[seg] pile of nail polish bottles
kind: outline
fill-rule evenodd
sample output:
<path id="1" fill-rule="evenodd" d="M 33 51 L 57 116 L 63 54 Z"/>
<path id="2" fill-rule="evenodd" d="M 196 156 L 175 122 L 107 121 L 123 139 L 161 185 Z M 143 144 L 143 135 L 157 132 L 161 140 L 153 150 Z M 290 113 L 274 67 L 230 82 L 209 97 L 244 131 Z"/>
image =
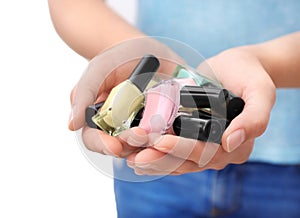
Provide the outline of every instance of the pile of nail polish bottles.
<path id="1" fill-rule="evenodd" d="M 242 112 L 244 105 L 244 101 L 239 97 L 224 88 L 216 82 L 198 73 L 187 66 L 178 65 L 172 75 L 167 78 L 161 78 L 159 79 L 155 76 L 160 64 L 159 60 L 153 55 L 145 55 L 136 66 L 129 78 L 113 88 L 105 102 L 100 102 L 88 107 L 85 114 L 87 125 L 92 128 L 96 128 L 106 132 L 112 136 L 116 136 L 126 129 L 137 126 L 143 129 L 148 133 L 171 134 L 175 134 L 182 137 L 218 143 L 221 143 L 221 139 L 224 131 L 233 119 Z"/>

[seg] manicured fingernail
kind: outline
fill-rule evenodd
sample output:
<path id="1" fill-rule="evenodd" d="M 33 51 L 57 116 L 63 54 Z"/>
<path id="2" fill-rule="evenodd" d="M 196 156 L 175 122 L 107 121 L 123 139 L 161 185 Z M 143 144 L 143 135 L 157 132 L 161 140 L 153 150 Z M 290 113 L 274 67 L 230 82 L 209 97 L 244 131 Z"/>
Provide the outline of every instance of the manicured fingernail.
<path id="1" fill-rule="evenodd" d="M 145 145 L 145 140 L 141 140 L 137 138 L 135 138 L 131 136 L 129 136 L 127 140 L 127 143 L 132 146 L 138 147 L 143 145 L 144 143 Z"/>
<path id="2" fill-rule="evenodd" d="M 151 164 L 137 164 L 134 166 L 138 169 L 149 169 L 153 168 L 153 165 Z"/>
<path id="3" fill-rule="evenodd" d="M 74 113 L 72 108 L 70 114 L 69 118 L 69 122 L 73 120 L 74 116 Z"/>
<path id="4" fill-rule="evenodd" d="M 230 152 L 231 152 L 241 145 L 245 140 L 245 131 L 242 129 L 238 129 L 240 130 L 237 130 L 229 135 L 226 140 L 227 146 L 227 151 Z"/>
<path id="5" fill-rule="evenodd" d="M 69 121 L 68 125 L 69 123 L 69 128 L 70 130 L 74 130 L 74 121 L 76 114 L 75 115 L 76 111 L 76 105 L 72 105 L 71 110 L 69 117 Z"/>
<path id="6" fill-rule="evenodd" d="M 171 152 L 170 151 L 170 148 L 161 146 L 154 146 L 155 149 L 162 152 L 167 153 Z"/>
<path id="7" fill-rule="evenodd" d="M 157 164 L 153 163 L 136 163 L 135 165 L 135 169 L 142 170 L 140 171 L 144 171 L 147 170 L 145 171 L 154 170 L 161 171 L 161 169 Z"/>
<path id="8" fill-rule="evenodd" d="M 72 109 L 69 116 L 69 117 L 68 123 L 69 129 L 73 129 L 73 124 L 74 114 Z"/>
<path id="9" fill-rule="evenodd" d="M 149 133 L 148 135 L 149 141 L 149 145 L 152 146 L 158 144 L 160 141 L 161 139 L 162 141 L 163 137 L 160 133 Z"/>
<path id="10" fill-rule="evenodd" d="M 126 142 L 131 146 L 135 147 L 139 147 L 143 146 L 147 143 L 148 139 L 148 135 L 141 129 L 137 129 L 135 126 L 134 128 L 123 131 L 118 137 L 122 140 Z"/>
<path id="11" fill-rule="evenodd" d="M 102 154 L 109 155 L 114 155 L 112 153 L 107 150 L 104 149 L 102 152 L 104 153 Z"/>
<path id="12" fill-rule="evenodd" d="M 144 175 L 143 171 L 136 169 L 134 171 L 136 175 Z"/>
<path id="13" fill-rule="evenodd" d="M 128 167 L 133 168 L 134 168 L 135 164 L 131 161 L 128 161 L 127 159 L 127 163 Z"/>

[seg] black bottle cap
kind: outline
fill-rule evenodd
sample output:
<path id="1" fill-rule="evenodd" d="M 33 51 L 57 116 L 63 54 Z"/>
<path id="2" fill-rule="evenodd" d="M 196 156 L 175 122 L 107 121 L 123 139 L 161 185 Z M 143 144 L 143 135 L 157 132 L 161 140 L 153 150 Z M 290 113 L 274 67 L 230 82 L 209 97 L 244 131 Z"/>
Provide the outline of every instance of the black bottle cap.
<path id="1" fill-rule="evenodd" d="M 214 115 L 217 115 L 229 121 L 231 121 L 237 116 L 241 113 L 244 107 L 245 103 L 243 99 L 235 95 L 229 91 L 223 88 L 213 87 L 186 86 L 184 86 L 180 92 L 180 104 L 185 107 L 194 108 L 209 108 Z"/>
<path id="2" fill-rule="evenodd" d="M 151 55 L 145 55 L 140 61 L 135 68 L 132 73 L 129 79 L 141 92 L 143 92 L 152 78 L 159 67 L 160 64 L 158 59 L 155 56 Z"/>
<path id="3" fill-rule="evenodd" d="M 89 127 L 99 129 L 100 131 L 100 128 L 93 122 L 92 118 L 95 114 L 96 116 L 97 111 L 103 106 L 104 102 L 99 102 L 94 105 L 88 106 L 85 111 L 85 118 L 86 122 Z"/>
<path id="4" fill-rule="evenodd" d="M 208 119 L 200 119 L 185 115 L 180 115 L 174 120 L 173 125 L 173 130 L 175 134 L 182 137 L 200 140 L 205 141 L 207 141 L 208 136 L 207 133 L 207 127 L 209 124 L 210 120 Z"/>
<path id="5" fill-rule="evenodd" d="M 242 98 L 232 95 L 230 95 L 227 105 L 227 118 L 230 122 L 231 121 L 242 112 L 244 107 L 245 103 Z"/>
<path id="6" fill-rule="evenodd" d="M 142 118 L 143 112 L 144 112 L 144 108 L 140 109 L 140 110 L 136 115 L 131 123 L 130 127 L 134 127 L 138 126 Z"/>
<path id="7" fill-rule="evenodd" d="M 203 113 L 200 111 L 197 113 L 193 113 L 193 116 L 183 115 L 178 116 L 175 120 L 173 124 L 173 130 L 176 135 L 183 137 L 200 140 L 201 141 L 207 141 L 217 143 L 221 143 L 222 136 L 227 126 L 227 120 L 220 118 L 213 118 L 208 115 L 210 114 Z"/>
<path id="8" fill-rule="evenodd" d="M 204 108 L 221 107 L 226 104 L 226 100 L 228 96 L 228 92 L 226 89 L 222 89 L 217 87 L 210 87 L 190 86 L 185 86 L 181 89 L 180 94 L 180 104 L 185 107 L 196 108 Z"/>

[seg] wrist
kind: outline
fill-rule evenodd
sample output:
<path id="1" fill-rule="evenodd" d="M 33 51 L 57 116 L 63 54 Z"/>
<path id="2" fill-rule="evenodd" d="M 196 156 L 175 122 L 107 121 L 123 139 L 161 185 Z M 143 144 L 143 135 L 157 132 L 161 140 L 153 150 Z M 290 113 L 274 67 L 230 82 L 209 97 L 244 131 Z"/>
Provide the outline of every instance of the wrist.
<path id="1" fill-rule="evenodd" d="M 300 32 L 288 35 L 271 40 L 260 44 L 246 46 L 239 48 L 255 56 L 269 75 L 277 88 L 290 87 L 300 87 L 300 76 L 299 72 L 300 68 L 300 64 L 299 60 L 300 54 L 299 49 L 299 45 Z"/>

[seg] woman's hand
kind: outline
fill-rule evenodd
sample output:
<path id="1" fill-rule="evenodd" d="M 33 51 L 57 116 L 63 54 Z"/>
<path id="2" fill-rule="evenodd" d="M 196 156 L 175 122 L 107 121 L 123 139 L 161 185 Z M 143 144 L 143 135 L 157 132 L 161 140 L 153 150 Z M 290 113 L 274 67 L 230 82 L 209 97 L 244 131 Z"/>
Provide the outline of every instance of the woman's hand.
<path id="1" fill-rule="evenodd" d="M 71 93 L 71 101 L 72 109 L 70 117 L 69 126 L 70 130 L 77 130 L 82 128 L 82 138 L 85 145 L 89 150 L 118 157 L 123 157 L 135 151 L 141 149 L 124 144 L 121 137 L 113 137 L 102 131 L 88 127 L 85 122 L 85 109 L 89 106 L 94 104 L 97 102 L 105 101 L 111 90 L 118 84 L 127 79 L 141 58 L 145 55 L 152 54 L 160 59 L 160 67 L 157 72 L 167 72 L 172 73 L 178 63 L 182 62 L 180 58 L 169 48 L 163 44 L 149 37 L 142 37 L 123 42 L 105 51 L 92 59 L 86 71 Z M 126 139 L 126 131 L 123 135 Z"/>
<path id="2" fill-rule="evenodd" d="M 237 164 L 247 161 L 252 150 L 255 138 L 261 135 L 265 130 L 268 123 L 271 110 L 275 101 L 275 87 L 271 79 L 258 59 L 246 48 L 238 48 L 225 51 L 207 61 L 218 79 L 224 87 L 242 98 L 245 102 L 245 106 L 242 113 L 233 120 L 224 133 L 222 139 L 222 145 L 202 142 L 190 139 L 187 139 L 172 135 L 154 136 L 149 136 L 144 139 L 144 145 L 148 143 L 149 147 L 141 151 L 134 153 L 128 157 L 128 165 L 134 169 L 139 174 L 180 174 L 201 171 L 208 169 L 221 169 L 231 163 Z M 206 73 L 205 65 L 199 65 L 199 71 Z M 139 138 L 145 137 L 140 130 Z M 136 147 L 142 144 L 136 143 Z"/>

